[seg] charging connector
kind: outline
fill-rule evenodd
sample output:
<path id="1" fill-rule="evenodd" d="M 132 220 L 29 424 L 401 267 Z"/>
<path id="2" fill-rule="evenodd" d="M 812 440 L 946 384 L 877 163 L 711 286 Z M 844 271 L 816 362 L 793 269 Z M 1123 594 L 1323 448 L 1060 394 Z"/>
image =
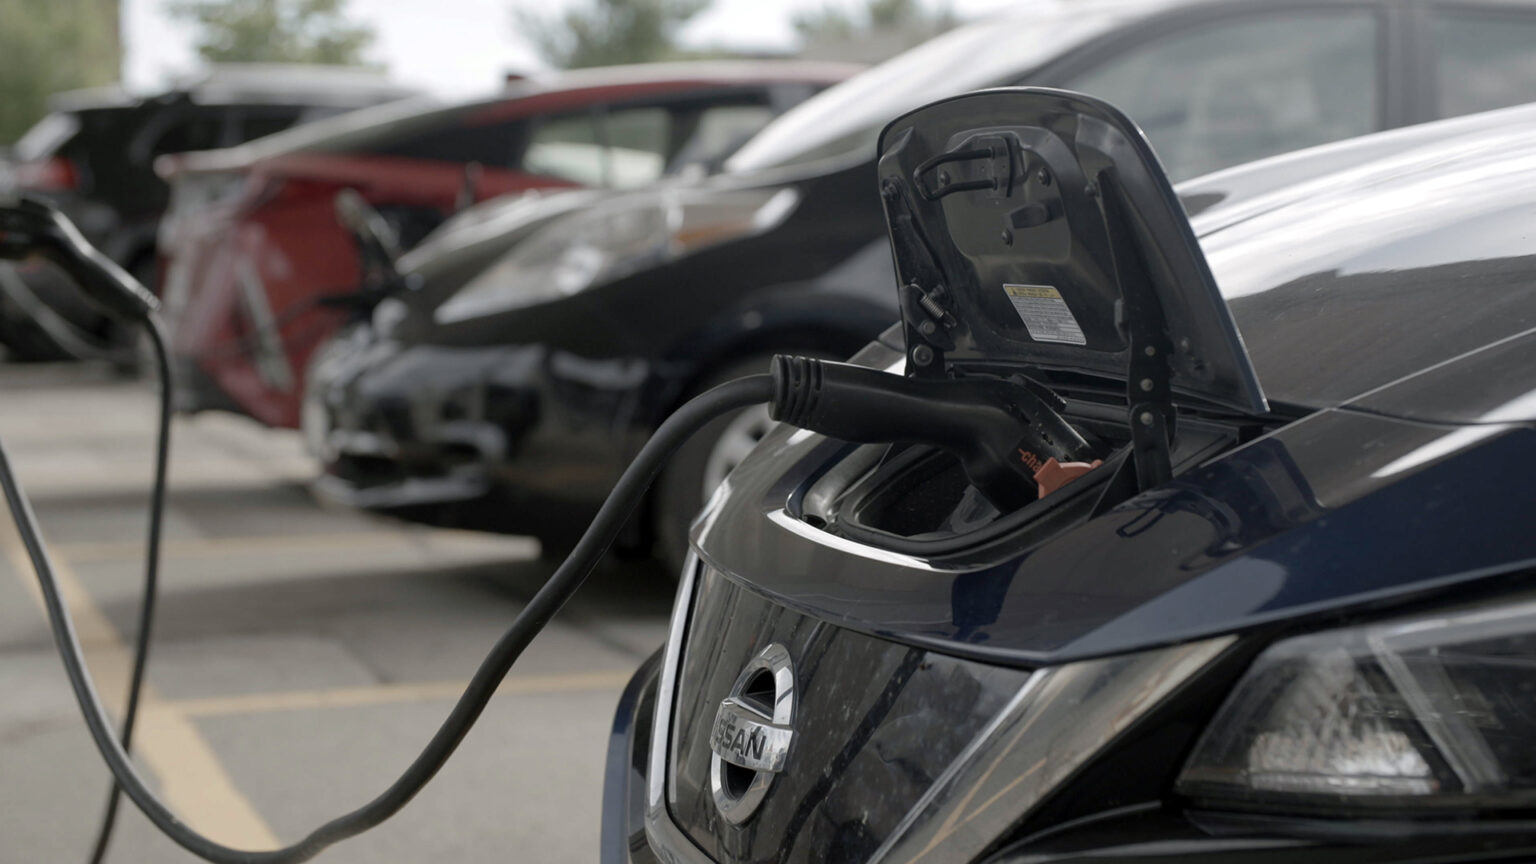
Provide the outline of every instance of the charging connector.
<path id="1" fill-rule="evenodd" d="M 951 379 L 914 379 L 850 364 L 779 355 L 773 360 L 774 398 L 769 410 L 773 419 L 854 443 L 903 443 L 929 445 L 954 455 L 960 462 L 970 482 L 1000 510 L 1018 509 L 1058 487 L 1066 470 L 1072 479 L 1099 458 L 1090 445 L 1033 386 L 1021 379 L 972 377 Z"/>
<path id="2" fill-rule="evenodd" d="M 85 294 L 111 314 L 135 322 L 142 322 L 160 307 L 158 299 L 129 275 L 114 261 L 87 241 L 74 224 L 58 210 L 36 199 L 22 197 L 7 201 L 0 198 L 0 259 L 15 260 L 35 256 L 47 259 L 69 275 Z"/>

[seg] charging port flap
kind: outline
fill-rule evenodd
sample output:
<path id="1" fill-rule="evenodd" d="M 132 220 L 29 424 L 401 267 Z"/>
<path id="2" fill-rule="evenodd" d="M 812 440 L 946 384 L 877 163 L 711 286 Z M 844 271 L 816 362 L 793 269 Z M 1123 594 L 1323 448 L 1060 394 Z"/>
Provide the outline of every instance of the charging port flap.
<path id="1" fill-rule="evenodd" d="M 1111 378 L 1126 387 L 1141 468 L 1158 471 L 1155 442 L 1170 436 L 1174 404 L 1182 399 L 1248 414 L 1263 414 L 1268 407 L 1242 342 L 1171 185 L 1141 133 L 1125 115 L 1105 103 L 1079 94 L 1035 88 L 1006 88 L 972 93 L 924 107 L 892 122 L 880 136 L 879 180 L 897 268 L 910 375 L 944 377 L 968 367 L 1018 365 Z"/>

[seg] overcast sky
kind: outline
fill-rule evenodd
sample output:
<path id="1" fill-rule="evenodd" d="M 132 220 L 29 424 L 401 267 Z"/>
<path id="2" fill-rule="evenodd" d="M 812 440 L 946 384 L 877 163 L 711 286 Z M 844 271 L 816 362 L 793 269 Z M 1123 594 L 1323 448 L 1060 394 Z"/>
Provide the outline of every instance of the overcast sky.
<path id="1" fill-rule="evenodd" d="M 541 64 L 532 51 L 515 37 L 510 9 L 520 3 L 532 8 L 555 10 L 577 0 L 350 0 L 350 14 L 373 24 L 377 33 L 371 58 L 386 65 L 399 80 L 451 94 L 473 93 L 498 86 L 506 70 L 538 68 Z M 710 9 L 689 23 L 682 37 L 689 46 L 722 46 L 758 49 L 792 48 L 796 40 L 790 21 L 794 13 L 830 4 L 858 9 L 863 0 L 715 0 Z M 174 74 L 196 66 L 190 29 L 165 15 L 166 0 L 124 0 L 126 84 L 135 89 L 154 88 Z M 953 0 L 951 8 L 969 18 L 1004 7 L 1010 0 Z"/>

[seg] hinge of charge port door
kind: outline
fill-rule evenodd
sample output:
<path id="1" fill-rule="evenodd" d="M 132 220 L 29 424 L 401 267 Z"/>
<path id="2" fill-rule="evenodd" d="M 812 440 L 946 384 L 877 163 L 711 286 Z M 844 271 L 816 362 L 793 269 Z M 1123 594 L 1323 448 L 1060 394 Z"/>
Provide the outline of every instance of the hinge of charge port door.
<path id="1" fill-rule="evenodd" d="M 1159 296 L 1147 277 L 1128 217 L 1125 192 L 1113 167 L 1101 170 L 1093 187 L 1099 198 L 1107 228 L 1116 279 L 1123 299 L 1117 303 L 1117 323 L 1128 344 L 1127 377 L 1127 397 L 1137 488 L 1146 491 L 1171 479 L 1171 442 L 1175 429 L 1175 411 L 1171 396 L 1171 367 L 1169 361 L 1172 346 Z"/>

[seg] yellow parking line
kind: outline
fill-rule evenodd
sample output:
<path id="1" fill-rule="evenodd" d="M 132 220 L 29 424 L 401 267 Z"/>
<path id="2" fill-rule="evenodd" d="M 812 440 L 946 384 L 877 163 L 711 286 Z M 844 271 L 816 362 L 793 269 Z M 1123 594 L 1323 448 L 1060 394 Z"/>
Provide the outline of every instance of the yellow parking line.
<path id="1" fill-rule="evenodd" d="M 279 845 L 276 836 L 224 770 L 212 748 L 186 714 L 161 698 L 154 688 L 146 685 L 141 697 L 141 713 L 135 737 L 135 753 L 160 780 L 160 797 L 191 826 L 223 843 L 244 848 L 271 848 Z M 53 563 L 60 590 L 71 611 L 95 682 L 110 710 L 119 714 L 131 667 L 131 653 L 73 571 L 64 555 L 54 554 Z M 0 540 L 14 574 L 28 586 L 42 609 L 30 561 L 10 520 L 5 518 Z"/>
<path id="2" fill-rule="evenodd" d="M 538 550 L 533 539 L 437 530 L 397 530 L 261 536 L 194 538 L 164 541 L 161 549 L 165 558 L 216 558 L 301 552 L 350 551 L 360 549 L 440 549 L 445 546 L 460 546 L 500 552 L 521 557 L 532 557 Z M 75 563 L 99 563 L 134 558 L 143 554 L 143 541 L 62 543 L 55 547 Z"/>
<path id="3" fill-rule="evenodd" d="M 242 694 L 230 696 L 177 700 L 166 703 L 184 715 L 192 717 L 208 717 L 259 713 L 449 700 L 457 699 L 466 685 L 467 681 L 449 681 L 396 684 L 313 690 Z M 606 690 L 623 686 L 632 675 L 632 670 L 545 676 L 522 676 L 504 680 L 497 693 L 529 695 Z"/>

